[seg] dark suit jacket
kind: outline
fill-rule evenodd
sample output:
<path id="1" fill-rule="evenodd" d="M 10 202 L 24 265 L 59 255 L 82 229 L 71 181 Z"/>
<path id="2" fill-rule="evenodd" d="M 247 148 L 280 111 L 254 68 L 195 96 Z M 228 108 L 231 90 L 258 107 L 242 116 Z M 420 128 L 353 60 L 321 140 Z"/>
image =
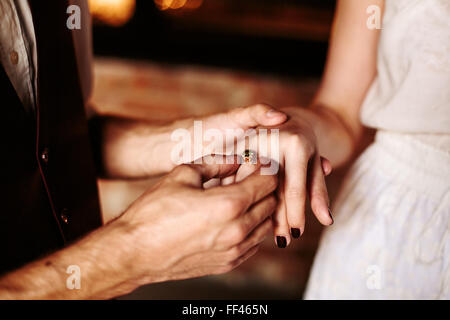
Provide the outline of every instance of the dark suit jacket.
<path id="1" fill-rule="evenodd" d="M 0 157 L 0 274 L 17 268 L 47 253 L 62 247 L 101 225 L 96 176 L 87 121 L 74 50 L 72 31 L 66 28 L 67 10 L 67 1 L 55 0 L 31 0 L 31 5 L 36 36 L 38 55 L 38 96 L 35 115 L 26 112 L 2 67 L 0 64 L 0 144 L 3 151 Z"/>

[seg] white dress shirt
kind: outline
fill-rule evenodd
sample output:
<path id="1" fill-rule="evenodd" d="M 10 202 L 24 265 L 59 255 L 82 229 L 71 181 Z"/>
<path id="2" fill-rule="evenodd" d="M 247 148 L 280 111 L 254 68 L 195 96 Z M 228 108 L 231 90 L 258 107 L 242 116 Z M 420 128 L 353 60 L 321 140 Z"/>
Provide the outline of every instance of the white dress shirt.
<path id="1" fill-rule="evenodd" d="M 24 106 L 27 111 L 33 111 L 37 95 L 36 91 L 37 85 L 37 52 L 33 21 L 30 8 L 27 0 L 0 0 L 0 61 L 4 69 Z M 87 0 L 74 0 L 69 3 L 78 5 L 81 10 L 81 29 L 72 32 L 76 54 L 78 69 L 80 75 L 82 92 L 85 102 L 89 99 L 92 89 L 92 62 L 93 58 L 92 51 L 91 22 Z"/>
<path id="2" fill-rule="evenodd" d="M 0 60 L 10 80 L 25 108 L 28 112 L 34 110 L 35 100 L 35 91 L 37 79 L 36 74 L 37 59 L 35 35 L 31 13 L 27 0 L 2 0 L 0 3 Z"/>

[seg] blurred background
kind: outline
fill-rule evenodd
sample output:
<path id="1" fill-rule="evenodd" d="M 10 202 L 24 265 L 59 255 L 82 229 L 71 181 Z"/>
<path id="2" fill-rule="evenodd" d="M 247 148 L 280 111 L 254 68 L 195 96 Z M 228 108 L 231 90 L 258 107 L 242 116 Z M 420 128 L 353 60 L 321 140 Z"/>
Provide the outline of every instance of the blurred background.
<path id="1" fill-rule="evenodd" d="M 278 107 L 290 105 L 306 106 L 317 88 L 324 65 L 335 0 L 88 0 L 94 20 L 95 79 L 94 100 L 98 112 L 144 118 L 152 121 L 169 120 L 185 116 L 209 114 L 262 101 Z M 301 299 L 322 229 L 309 211 L 306 232 L 287 249 L 276 249 L 271 236 L 256 256 L 229 274 L 198 279 L 145 286 L 122 299 Z M 118 215 L 157 179 L 142 181 L 120 181 L 103 180 L 99 183 L 103 212 L 108 215 Z M 331 199 L 338 188 L 344 169 L 333 173 L 329 180 Z"/>

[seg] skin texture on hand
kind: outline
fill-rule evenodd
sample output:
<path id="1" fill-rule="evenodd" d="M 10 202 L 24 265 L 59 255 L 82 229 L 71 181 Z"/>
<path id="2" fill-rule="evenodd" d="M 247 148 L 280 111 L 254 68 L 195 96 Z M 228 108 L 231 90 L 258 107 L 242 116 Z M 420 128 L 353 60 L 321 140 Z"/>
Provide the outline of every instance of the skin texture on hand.
<path id="1" fill-rule="evenodd" d="M 213 178 L 224 178 L 235 173 L 239 166 L 236 159 L 233 164 L 213 165 L 183 165 L 176 168 L 156 186 L 135 202 L 120 219 L 135 229 L 134 233 L 137 235 L 135 259 L 142 268 L 139 272 L 141 279 L 151 279 L 155 273 L 160 275 L 159 281 L 176 280 L 227 272 L 236 267 L 256 252 L 258 246 L 272 229 L 271 215 L 276 208 L 276 200 L 273 193 L 277 185 L 277 176 L 262 176 L 257 172 L 239 183 L 226 186 L 218 186 L 207 189 L 203 189 L 203 183 Z M 164 250 L 159 249 L 160 244 L 164 244 Z"/>
<path id="2" fill-rule="evenodd" d="M 273 194 L 278 182 L 276 176 L 262 176 L 256 172 L 241 182 L 226 186 L 218 186 L 208 189 L 202 187 L 204 182 L 213 178 L 224 178 L 235 173 L 239 166 L 233 156 L 233 164 L 219 164 L 183 165 L 176 168 L 131 205 L 123 215 L 68 247 L 6 275 L 0 278 L 0 299 L 69 299 L 110 298 L 128 293 L 141 285 L 163 281 L 184 279 L 228 272 L 256 253 L 259 245 L 272 229 L 271 215 L 276 208 L 276 200 Z M 71 291 L 66 287 L 67 269 L 69 265 L 77 265 L 81 273 L 81 288 Z M 217 163 L 210 157 L 208 163 Z"/>

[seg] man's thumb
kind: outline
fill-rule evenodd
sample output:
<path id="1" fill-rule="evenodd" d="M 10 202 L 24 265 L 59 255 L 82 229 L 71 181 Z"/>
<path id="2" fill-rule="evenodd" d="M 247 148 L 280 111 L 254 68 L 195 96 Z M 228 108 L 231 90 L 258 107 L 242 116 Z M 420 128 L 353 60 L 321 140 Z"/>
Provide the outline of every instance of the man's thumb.
<path id="1" fill-rule="evenodd" d="M 237 156 L 215 155 L 204 156 L 199 162 L 198 160 L 193 163 L 181 165 L 175 168 L 172 172 L 173 177 L 177 182 L 197 187 L 201 187 L 203 183 L 211 179 L 218 178 L 224 178 L 236 173 L 239 167 L 239 163 Z"/>

